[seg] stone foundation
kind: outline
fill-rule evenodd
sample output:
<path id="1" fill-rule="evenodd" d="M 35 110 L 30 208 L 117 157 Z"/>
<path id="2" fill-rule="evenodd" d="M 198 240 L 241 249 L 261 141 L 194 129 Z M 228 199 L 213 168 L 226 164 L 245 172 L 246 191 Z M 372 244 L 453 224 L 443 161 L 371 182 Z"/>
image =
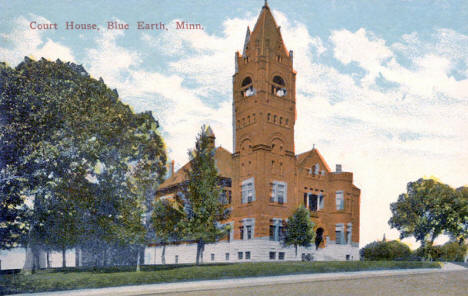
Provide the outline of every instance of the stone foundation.
<path id="1" fill-rule="evenodd" d="M 254 239 L 250 240 L 236 240 L 229 242 L 220 242 L 213 244 L 205 244 L 202 263 L 250 262 L 273 261 L 301 261 L 303 254 L 310 254 L 313 261 L 330 261 L 359 260 L 359 248 L 356 244 L 339 245 L 331 243 L 324 248 L 320 248 L 316 250 L 314 245 L 308 248 L 298 247 L 296 256 L 294 246 L 284 247 L 278 242 L 264 239 Z M 195 263 L 196 257 L 196 244 L 181 244 L 179 245 L 170 245 L 166 246 L 165 255 L 166 264 L 180 264 Z M 162 256 L 163 246 L 157 246 L 155 247 L 147 247 L 145 250 L 145 264 L 162 264 Z"/>

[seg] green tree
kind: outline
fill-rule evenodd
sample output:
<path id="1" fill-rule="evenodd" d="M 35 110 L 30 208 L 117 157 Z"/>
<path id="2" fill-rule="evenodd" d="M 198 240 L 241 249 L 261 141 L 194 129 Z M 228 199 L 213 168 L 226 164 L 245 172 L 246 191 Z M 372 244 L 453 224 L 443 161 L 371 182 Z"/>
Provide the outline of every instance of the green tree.
<path id="1" fill-rule="evenodd" d="M 159 200 L 154 204 L 154 210 L 152 216 L 152 225 L 154 229 L 156 235 L 157 241 L 161 243 L 163 247 L 161 255 L 161 260 L 162 264 L 165 264 L 165 252 L 167 244 L 181 239 L 179 227 L 179 223 L 184 215 L 183 209 L 179 208 L 180 203 L 178 203 L 176 199 L 165 199 Z"/>
<path id="2" fill-rule="evenodd" d="M 215 149 L 211 129 L 202 126 L 201 130 L 197 137 L 195 150 L 189 152 L 191 168 L 186 171 L 188 181 L 180 199 L 184 208 L 184 216 L 178 225 L 183 232 L 185 240 L 195 241 L 197 245 L 196 264 L 199 265 L 205 243 L 214 242 L 225 236 L 227 231 L 227 226 L 221 226 L 219 222 L 228 218 L 230 213 L 227 207 L 227 203 L 222 197 L 222 190 L 218 183 L 218 173 L 215 163 L 214 157 Z"/>
<path id="3" fill-rule="evenodd" d="M 399 230 L 401 238 L 412 236 L 424 246 L 428 244 L 432 245 L 434 241 L 448 226 L 448 221 L 454 213 L 453 205 L 456 200 L 455 191 L 447 185 L 432 179 L 420 179 L 414 182 L 409 182 L 407 186 L 407 192 L 400 195 L 397 202 L 390 204 L 392 215 L 389 221 L 390 226 Z"/>
<path id="4" fill-rule="evenodd" d="M 297 258 L 297 246 L 309 247 L 314 239 L 315 234 L 313 230 L 314 228 L 314 224 L 311 220 L 309 211 L 302 205 L 296 209 L 292 216 L 288 218 L 288 221 L 285 229 L 284 244 L 287 245 L 294 245 L 295 249 L 295 254 Z"/>
<path id="5" fill-rule="evenodd" d="M 37 248 L 44 247 L 63 250 L 78 245 L 85 247 L 101 247 L 105 252 L 106 244 L 118 242 L 124 244 L 140 242 L 136 237 L 145 231 L 126 231 L 130 229 L 137 229 L 141 223 L 141 194 L 134 191 L 132 185 L 132 171 L 134 167 L 145 167 L 146 179 L 154 177 L 155 187 L 164 173 L 165 153 L 164 144 L 157 131 L 158 125 L 150 113 L 136 114 L 119 100 L 117 92 L 108 88 L 103 81 L 91 78 L 83 67 L 71 63 L 51 62 L 44 60 L 36 61 L 27 58 L 14 69 L 0 63 L 0 108 L 3 116 L 0 122 L 1 158 L 0 176 L 10 183 L 2 183 L 0 209 L 4 223 L 0 223 L 0 230 L 8 235 L 2 236 L 2 246 L 11 246 L 27 233 L 28 243 L 37 257 Z M 33 205 L 25 215 L 21 215 L 26 199 L 31 200 Z M 139 182 L 143 180 L 138 176 L 133 176 Z M 105 253 L 102 260 L 106 263 Z"/>

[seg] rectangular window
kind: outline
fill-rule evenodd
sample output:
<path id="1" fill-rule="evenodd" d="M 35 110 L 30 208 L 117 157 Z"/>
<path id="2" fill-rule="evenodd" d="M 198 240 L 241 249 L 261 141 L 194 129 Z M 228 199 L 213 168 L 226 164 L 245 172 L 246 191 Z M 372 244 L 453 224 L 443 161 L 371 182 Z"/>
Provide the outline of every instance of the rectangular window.
<path id="1" fill-rule="evenodd" d="M 285 253 L 283 252 L 279 252 L 278 255 L 278 259 L 280 260 L 284 260 L 285 256 Z"/>
<path id="2" fill-rule="evenodd" d="M 337 191 L 336 194 L 336 209 L 339 210 L 343 210 L 344 208 L 344 195 L 343 191 Z"/>
<path id="3" fill-rule="evenodd" d="M 320 194 L 319 196 L 318 209 L 321 210 L 324 208 L 324 196 Z"/>
<path id="4" fill-rule="evenodd" d="M 287 186 L 285 182 L 275 181 L 273 181 L 272 186 L 272 194 L 270 200 L 272 202 L 277 202 L 280 204 L 286 203 L 287 201 Z"/>
<path id="5" fill-rule="evenodd" d="M 309 209 L 312 211 L 317 211 L 317 195 L 311 194 L 309 194 Z"/>
<path id="6" fill-rule="evenodd" d="M 251 256 L 250 251 L 246 251 L 245 254 L 245 258 L 246 260 L 250 260 L 251 258 Z"/>
<path id="7" fill-rule="evenodd" d="M 175 264 L 178 264 L 178 255 L 175 255 Z"/>
<path id="8" fill-rule="evenodd" d="M 269 259 L 271 260 L 275 260 L 276 258 L 276 252 L 269 252 Z"/>
<path id="9" fill-rule="evenodd" d="M 342 235 L 342 231 L 338 231 L 340 230 L 336 231 L 336 244 L 343 244 L 343 242 L 341 240 Z"/>
<path id="10" fill-rule="evenodd" d="M 243 252 L 238 252 L 238 259 L 241 260 L 243 259 Z"/>
<path id="11" fill-rule="evenodd" d="M 254 231 L 255 223 L 255 219 L 251 218 L 247 218 L 242 220 L 242 224 L 244 224 L 240 227 L 241 235 L 241 239 L 245 240 L 249 240 L 254 238 Z"/>
<path id="12" fill-rule="evenodd" d="M 228 261 L 230 260 L 230 253 L 225 253 L 225 260 Z"/>
<path id="13" fill-rule="evenodd" d="M 270 240 L 273 241 L 281 241 L 283 237 L 283 224 L 282 219 L 278 218 L 274 218 L 270 220 L 270 224 L 271 223 L 269 228 Z"/>
<path id="14" fill-rule="evenodd" d="M 255 193 L 254 182 L 254 178 L 250 178 L 250 179 L 243 181 L 242 185 L 241 186 L 241 192 L 242 194 L 241 203 L 250 203 L 254 201 L 255 199 Z"/>
<path id="15" fill-rule="evenodd" d="M 248 225 L 246 226 L 247 230 L 247 238 L 248 240 L 252 239 L 252 226 L 250 225 Z"/>
<path id="16" fill-rule="evenodd" d="M 213 252 L 211 255 L 211 261 L 215 261 L 215 255 Z"/>
<path id="17" fill-rule="evenodd" d="M 243 240 L 244 238 L 244 227 L 242 227 L 244 226 L 240 227 L 240 239 Z"/>
<path id="18" fill-rule="evenodd" d="M 336 224 L 336 229 L 335 234 L 336 240 L 336 244 L 346 244 L 345 240 L 344 231 L 344 225 L 342 224 Z"/>

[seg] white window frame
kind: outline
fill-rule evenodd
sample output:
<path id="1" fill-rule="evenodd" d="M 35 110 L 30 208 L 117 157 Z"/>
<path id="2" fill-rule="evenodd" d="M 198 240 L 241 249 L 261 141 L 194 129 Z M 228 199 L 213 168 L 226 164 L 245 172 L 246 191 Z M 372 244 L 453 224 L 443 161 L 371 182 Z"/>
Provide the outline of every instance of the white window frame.
<path id="1" fill-rule="evenodd" d="M 273 202 L 279 202 L 279 198 L 280 196 L 279 192 L 281 192 L 280 190 L 281 186 L 283 190 L 283 204 L 287 203 L 287 183 L 282 181 L 274 181 L 271 183 L 272 189 L 272 193 L 270 201 Z"/>
<path id="2" fill-rule="evenodd" d="M 335 233 L 335 235 L 338 231 L 340 234 L 339 239 L 337 235 L 335 238 L 335 244 L 344 245 L 346 244 L 344 232 L 344 224 L 342 223 L 338 223 L 340 224 L 336 224 Z"/>
<path id="3" fill-rule="evenodd" d="M 241 202 L 242 204 L 249 203 L 255 201 L 255 186 L 254 179 L 253 177 L 243 181 L 241 185 Z"/>
<path id="4" fill-rule="evenodd" d="M 281 236 L 280 231 L 280 230 L 283 225 L 283 220 L 280 218 L 274 218 L 273 217 L 272 222 L 270 225 L 274 226 L 274 230 L 273 239 L 272 241 L 280 241 Z"/>
<path id="5" fill-rule="evenodd" d="M 325 199 L 323 194 L 321 192 L 318 196 L 318 204 L 317 209 L 320 210 L 324 209 L 324 199 Z"/>
<path id="6" fill-rule="evenodd" d="M 306 203 L 305 207 L 310 210 L 310 196 L 312 195 L 316 195 L 317 197 L 317 201 L 316 199 L 317 204 L 316 207 L 317 211 L 323 210 L 324 208 L 324 200 L 325 198 L 323 194 L 321 193 L 318 194 L 318 195 L 313 192 L 305 192 L 306 194 Z"/>
<path id="7" fill-rule="evenodd" d="M 241 240 L 246 240 L 250 240 L 254 239 L 255 235 L 255 220 L 256 219 L 252 218 L 241 219 L 243 231 L 243 237 L 241 237 Z M 250 226 L 251 232 L 251 238 L 249 239 L 248 236 L 247 230 L 247 226 Z"/>
<path id="8" fill-rule="evenodd" d="M 344 210 L 344 191 L 336 191 L 336 210 Z"/>

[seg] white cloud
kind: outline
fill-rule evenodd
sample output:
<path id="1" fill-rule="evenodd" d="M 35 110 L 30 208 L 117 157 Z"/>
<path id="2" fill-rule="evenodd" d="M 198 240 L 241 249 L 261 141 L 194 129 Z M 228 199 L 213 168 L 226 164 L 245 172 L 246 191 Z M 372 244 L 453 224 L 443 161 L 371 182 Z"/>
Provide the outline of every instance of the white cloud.
<path id="1" fill-rule="evenodd" d="M 334 44 L 334 57 L 346 65 L 352 62 L 356 62 L 360 66 L 369 73 L 361 80 L 366 85 L 373 83 L 381 69 L 384 62 L 393 56 L 392 51 L 385 45 L 385 41 L 376 37 L 371 33 L 367 32 L 364 28 L 362 28 L 353 33 L 347 30 L 333 31 L 330 37 L 331 42 Z"/>
<path id="2" fill-rule="evenodd" d="M 10 63 L 10 65 L 14 66 L 23 60 L 24 56 L 28 56 L 37 59 L 44 58 L 52 60 L 60 59 L 63 61 L 74 61 L 74 57 L 70 48 L 49 39 L 45 42 L 43 40 L 44 31 L 40 30 L 34 30 L 30 29 L 30 21 L 23 16 L 19 16 L 14 23 L 14 28 L 9 34 L 0 34 L 0 39 L 4 46 L 0 47 L 0 60 Z M 52 23 L 45 18 L 38 16 L 31 16 L 30 18 L 35 20 L 39 23 Z"/>

